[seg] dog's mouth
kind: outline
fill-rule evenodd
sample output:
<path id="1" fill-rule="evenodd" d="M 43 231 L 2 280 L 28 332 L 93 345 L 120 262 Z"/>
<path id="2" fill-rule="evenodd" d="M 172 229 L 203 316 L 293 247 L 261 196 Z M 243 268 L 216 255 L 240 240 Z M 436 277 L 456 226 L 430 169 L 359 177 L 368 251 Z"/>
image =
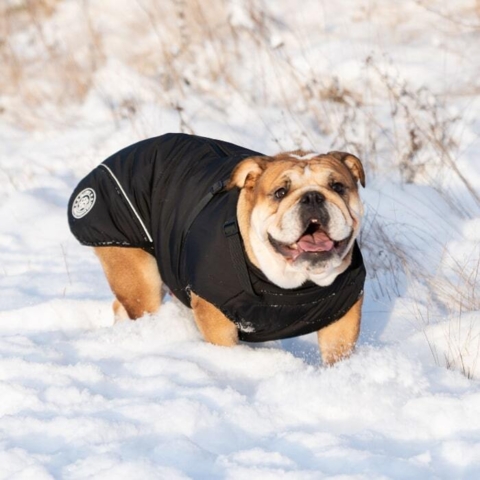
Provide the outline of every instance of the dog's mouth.
<path id="1" fill-rule="evenodd" d="M 334 254 L 341 254 L 348 244 L 351 235 L 345 239 L 338 241 L 333 240 L 322 228 L 318 219 L 311 219 L 307 227 L 300 237 L 293 244 L 286 244 L 275 239 L 269 234 L 269 241 L 275 250 L 289 260 L 293 262 L 302 255 L 312 257 L 316 259 L 328 259 Z"/>

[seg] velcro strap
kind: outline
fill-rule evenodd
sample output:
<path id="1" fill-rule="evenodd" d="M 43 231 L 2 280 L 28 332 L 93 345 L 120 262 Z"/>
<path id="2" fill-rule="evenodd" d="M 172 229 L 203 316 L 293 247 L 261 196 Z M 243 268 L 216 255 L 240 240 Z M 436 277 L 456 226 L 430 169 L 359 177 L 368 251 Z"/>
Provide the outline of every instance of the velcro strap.
<path id="1" fill-rule="evenodd" d="M 229 219 L 224 225 L 224 233 L 227 238 L 233 266 L 243 290 L 253 296 L 257 296 L 253 289 L 248 271 L 248 268 L 245 260 L 243 248 L 236 219 Z"/>

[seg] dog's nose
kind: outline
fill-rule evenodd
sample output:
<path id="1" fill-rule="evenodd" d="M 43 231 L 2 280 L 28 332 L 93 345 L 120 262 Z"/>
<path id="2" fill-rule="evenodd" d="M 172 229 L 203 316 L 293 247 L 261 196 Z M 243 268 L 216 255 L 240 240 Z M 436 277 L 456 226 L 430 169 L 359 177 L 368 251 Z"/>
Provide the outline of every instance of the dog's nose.
<path id="1" fill-rule="evenodd" d="M 324 202 L 325 198 L 323 194 L 317 191 L 307 191 L 302 197 L 300 201 L 301 204 L 314 206 L 318 206 L 322 204 Z"/>

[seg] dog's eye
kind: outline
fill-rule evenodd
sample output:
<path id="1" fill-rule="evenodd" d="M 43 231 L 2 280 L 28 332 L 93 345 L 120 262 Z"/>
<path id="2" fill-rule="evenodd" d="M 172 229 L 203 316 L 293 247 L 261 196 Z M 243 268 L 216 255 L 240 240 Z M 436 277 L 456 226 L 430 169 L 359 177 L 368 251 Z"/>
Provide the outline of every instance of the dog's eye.
<path id="1" fill-rule="evenodd" d="M 282 187 L 282 188 L 277 189 L 274 193 L 275 198 L 279 200 L 285 197 L 287 193 L 288 192 L 286 188 Z"/>
<path id="2" fill-rule="evenodd" d="M 341 195 L 345 193 L 346 189 L 345 185 L 339 182 L 335 182 L 330 185 L 330 186 L 332 190 Z"/>

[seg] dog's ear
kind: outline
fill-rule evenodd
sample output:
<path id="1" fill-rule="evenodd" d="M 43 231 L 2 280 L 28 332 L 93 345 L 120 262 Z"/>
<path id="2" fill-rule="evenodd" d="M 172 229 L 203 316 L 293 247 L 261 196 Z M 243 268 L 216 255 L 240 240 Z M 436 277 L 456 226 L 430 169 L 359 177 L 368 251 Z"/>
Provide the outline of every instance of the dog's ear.
<path id="1" fill-rule="evenodd" d="M 234 187 L 243 188 L 253 188 L 254 185 L 258 177 L 262 174 L 266 167 L 266 165 L 271 158 L 264 156 L 257 156 L 255 157 L 249 157 L 238 164 L 233 171 L 227 185 L 227 189 L 230 189 Z"/>
<path id="2" fill-rule="evenodd" d="M 360 159 L 353 155 L 345 152 L 332 151 L 327 154 L 333 157 L 346 165 L 349 169 L 353 175 L 356 180 L 360 182 L 363 187 L 366 185 L 364 168 Z"/>

